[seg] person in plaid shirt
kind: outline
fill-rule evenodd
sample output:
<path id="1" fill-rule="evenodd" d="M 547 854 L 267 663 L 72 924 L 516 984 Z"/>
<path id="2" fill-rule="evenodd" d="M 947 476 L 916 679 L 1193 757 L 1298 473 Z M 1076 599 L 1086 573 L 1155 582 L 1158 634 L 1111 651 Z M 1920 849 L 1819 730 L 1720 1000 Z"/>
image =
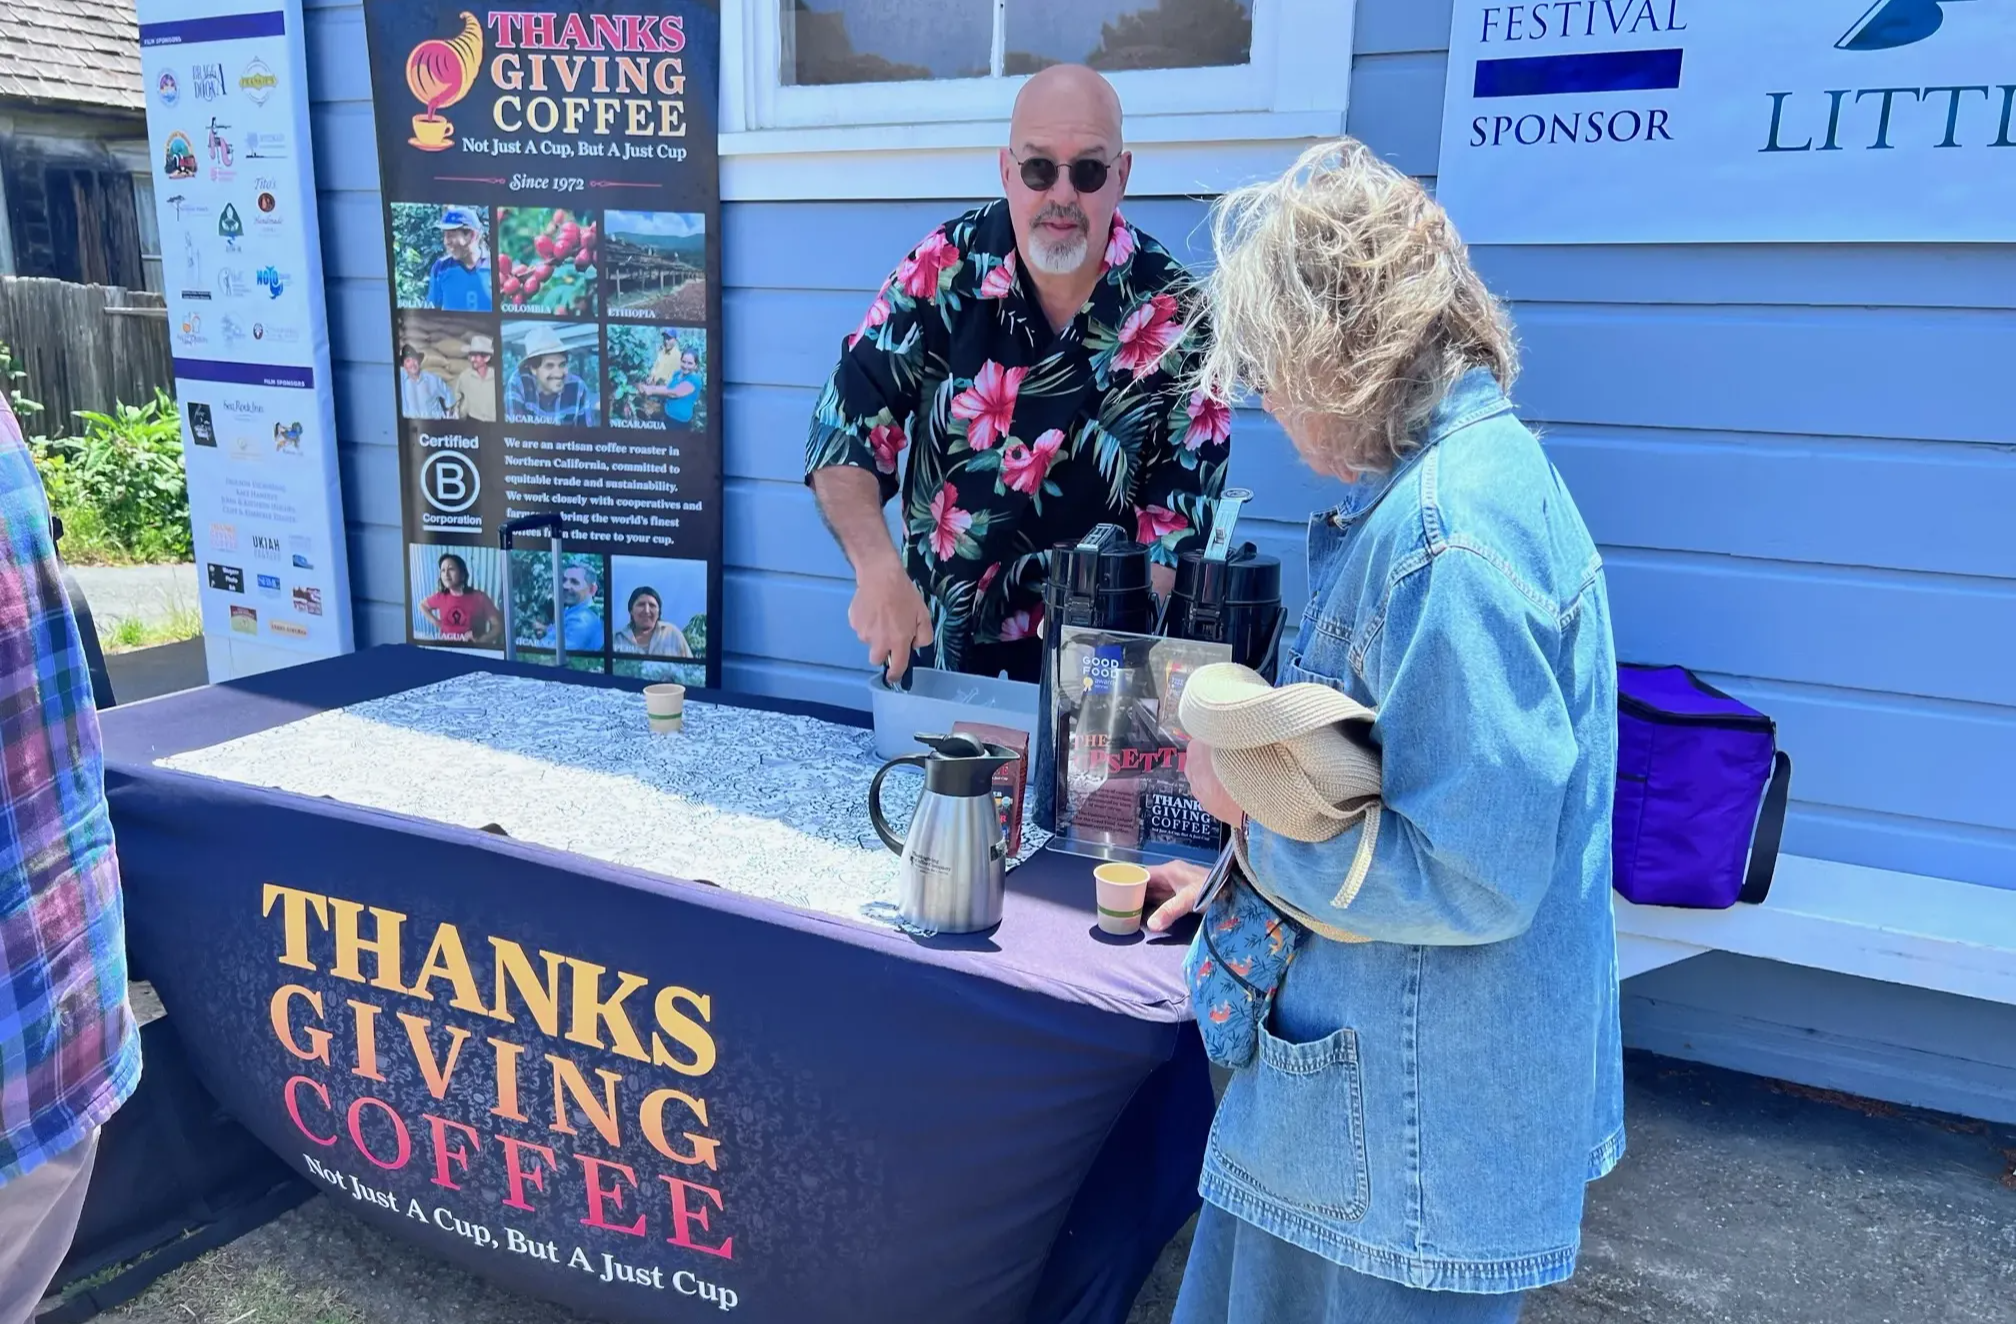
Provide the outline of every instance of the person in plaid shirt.
<path id="1" fill-rule="evenodd" d="M 102 1125 L 136 1089 L 141 1071 L 140 1040 L 128 1000 L 124 930 L 117 858 L 104 790 L 99 731 L 78 628 L 64 592 L 42 485 L 11 408 L 0 394 L 0 1322 L 27 1322 L 67 1254 L 82 1210 Z"/>
<path id="2" fill-rule="evenodd" d="M 575 426 L 596 426 L 599 421 L 599 398 L 595 390 L 571 370 L 569 351 L 559 336 L 551 327 L 537 326 L 526 336 L 520 369 L 507 385 L 506 414 L 508 421 Z"/>

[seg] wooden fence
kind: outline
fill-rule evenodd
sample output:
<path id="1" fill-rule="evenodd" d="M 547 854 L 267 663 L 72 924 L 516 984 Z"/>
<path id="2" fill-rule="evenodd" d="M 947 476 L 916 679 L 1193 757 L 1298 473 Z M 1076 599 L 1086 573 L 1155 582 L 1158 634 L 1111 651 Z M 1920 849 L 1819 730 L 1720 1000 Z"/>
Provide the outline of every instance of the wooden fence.
<path id="1" fill-rule="evenodd" d="M 75 284 L 52 279 L 0 276 L 0 335 L 27 378 L 9 389 L 43 405 L 41 412 L 22 418 L 25 432 L 67 436 L 81 431 L 75 410 L 112 411 L 117 404 L 143 404 L 151 400 L 157 387 L 173 393 L 171 340 L 164 302 L 158 294 L 106 286 Z"/>

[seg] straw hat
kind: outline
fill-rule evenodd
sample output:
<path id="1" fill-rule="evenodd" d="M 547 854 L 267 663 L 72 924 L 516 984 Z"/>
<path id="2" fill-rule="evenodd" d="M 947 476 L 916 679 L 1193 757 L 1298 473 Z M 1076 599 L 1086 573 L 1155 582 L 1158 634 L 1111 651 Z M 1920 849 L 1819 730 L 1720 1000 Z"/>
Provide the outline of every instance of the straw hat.
<path id="1" fill-rule="evenodd" d="M 550 355 L 566 355 L 570 352 L 553 327 L 542 324 L 534 327 L 528 332 L 524 340 L 523 361 L 528 364 Z"/>
<path id="2" fill-rule="evenodd" d="M 1309 842 L 1327 841 L 1375 808 L 1381 793 L 1381 757 L 1370 736 L 1376 713 L 1335 689 L 1308 682 L 1273 688 L 1254 670 L 1229 662 L 1203 666 L 1186 682 L 1180 705 L 1180 721 L 1189 734 L 1213 747 L 1213 768 L 1229 794 L 1252 819 L 1284 837 Z"/>

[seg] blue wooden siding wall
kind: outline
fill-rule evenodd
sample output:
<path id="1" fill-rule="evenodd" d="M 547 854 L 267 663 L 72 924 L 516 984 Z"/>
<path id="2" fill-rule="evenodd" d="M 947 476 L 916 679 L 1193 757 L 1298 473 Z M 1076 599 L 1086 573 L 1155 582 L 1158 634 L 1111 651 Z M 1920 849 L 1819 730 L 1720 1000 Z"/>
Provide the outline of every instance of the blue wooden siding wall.
<path id="1" fill-rule="evenodd" d="M 1517 399 L 1546 436 L 1607 556 L 1620 651 L 1627 660 L 1687 662 L 1777 717 L 1798 765 L 1791 852 L 2016 889 L 2016 425 L 2006 404 L 2016 348 L 2016 246 L 1483 248 L 1476 261 L 1515 310 L 1527 362 Z M 815 391 L 878 283 L 905 248 L 964 202 L 840 204 L 811 201 L 725 207 L 726 662 L 731 685 L 863 705 L 863 651 L 847 627 L 848 572 L 799 480 L 803 435 Z M 1997 1116 L 2016 1111 L 2016 1016 L 2006 1009 L 1715 954 L 1632 982 L 1633 1038 L 1652 1047 L 1774 1074 Z M 360 644 L 402 639 L 403 572 L 382 233 L 359 6 L 309 0 L 309 48 L 342 458 Z M 1414 175 L 1432 179 L 1437 166 L 1448 0 L 1360 0 L 1350 128 Z M 1237 480 L 1258 492 L 1247 533 L 1296 567 L 1302 516 L 1330 500 L 1263 416 L 1243 414 L 1234 435 Z M 1208 261 L 1200 202 L 1142 198 L 1127 208 L 1139 225 L 1199 263 Z"/>

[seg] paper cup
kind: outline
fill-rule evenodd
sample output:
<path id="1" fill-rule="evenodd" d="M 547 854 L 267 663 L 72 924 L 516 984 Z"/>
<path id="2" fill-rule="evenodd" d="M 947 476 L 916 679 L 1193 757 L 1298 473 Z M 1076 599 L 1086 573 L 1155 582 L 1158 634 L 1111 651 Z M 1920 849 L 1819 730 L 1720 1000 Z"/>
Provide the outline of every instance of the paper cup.
<path id="1" fill-rule="evenodd" d="M 683 704 L 686 687 L 672 682 L 647 686 L 644 692 L 650 728 L 655 733 L 677 731 L 683 729 Z"/>
<path id="2" fill-rule="evenodd" d="M 1102 931 L 1116 935 L 1131 935 L 1141 928 L 1149 872 L 1142 866 L 1126 863 L 1110 862 L 1097 867 L 1094 872 L 1097 900 L 1099 926 Z"/>

